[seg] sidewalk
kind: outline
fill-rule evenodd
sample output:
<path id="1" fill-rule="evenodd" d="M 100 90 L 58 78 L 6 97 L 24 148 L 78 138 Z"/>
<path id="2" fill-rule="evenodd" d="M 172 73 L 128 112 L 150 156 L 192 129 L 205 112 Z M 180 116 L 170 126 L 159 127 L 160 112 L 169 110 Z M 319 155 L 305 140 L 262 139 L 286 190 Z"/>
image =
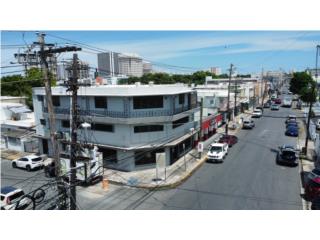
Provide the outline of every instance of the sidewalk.
<path id="1" fill-rule="evenodd" d="M 218 139 L 221 134 L 225 132 L 225 125 L 224 125 L 217 129 L 217 133 L 212 136 L 204 142 L 204 151 L 200 160 L 198 157 L 198 151 L 195 149 L 193 149 L 185 155 L 187 156 L 181 158 L 171 165 L 166 167 L 164 180 L 156 181 L 156 168 L 150 169 L 131 172 L 123 172 L 109 169 L 105 170 L 104 175 L 104 179 L 108 179 L 109 183 L 118 184 L 142 188 L 160 189 L 173 188 L 177 186 L 183 182 L 197 170 L 206 160 L 206 156 L 209 145 L 213 142 Z M 241 114 L 236 117 L 236 121 L 238 124 L 241 117 L 245 118 L 251 115 L 249 110 L 245 112 Z M 241 126 L 239 123 L 237 129 L 233 130 L 229 129 L 229 134 L 234 135 L 240 130 Z"/>
<path id="2" fill-rule="evenodd" d="M 297 141 L 297 147 L 300 151 L 300 162 L 299 169 L 300 167 L 301 187 L 301 191 L 303 206 L 304 210 L 310 210 L 311 205 L 310 202 L 305 201 L 303 197 L 304 193 L 304 189 L 306 178 L 309 172 L 314 169 L 315 165 L 315 160 L 314 162 L 315 156 L 315 146 L 313 141 L 309 139 L 308 144 L 307 155 L 303 154 L 302 151 L 303 150 L 305 146 L 306 132 L 306 126 L 304 121 L 300 119 L 300 126 L 302 126 L 299 130 L 299 135 Z"/>

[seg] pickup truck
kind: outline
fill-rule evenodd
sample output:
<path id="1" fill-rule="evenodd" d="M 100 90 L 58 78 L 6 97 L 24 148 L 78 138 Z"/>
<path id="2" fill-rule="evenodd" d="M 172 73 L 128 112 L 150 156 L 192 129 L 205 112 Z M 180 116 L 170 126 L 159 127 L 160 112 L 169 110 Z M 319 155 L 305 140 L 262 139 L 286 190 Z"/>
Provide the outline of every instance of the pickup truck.
<path id="1" fill-rule="evenodd" d="M 207 154 L 207 161 L 210 162 L 223 162 L 223 161 L 228 153 L 228 144 L 224 143 L 212 143 L 210 146 L 209 150 Z"/>

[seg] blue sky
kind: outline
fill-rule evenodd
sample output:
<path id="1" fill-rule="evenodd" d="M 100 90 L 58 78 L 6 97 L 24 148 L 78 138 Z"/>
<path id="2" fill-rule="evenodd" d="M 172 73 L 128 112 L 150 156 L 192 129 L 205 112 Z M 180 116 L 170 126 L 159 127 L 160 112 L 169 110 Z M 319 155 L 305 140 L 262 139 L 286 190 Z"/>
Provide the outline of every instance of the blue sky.
<path id="1" fill-rule="evenodd" d="M 155 63 L 153 68 L 177 73 L 181 73 L 191 71 L 172 67 L 169 69 L 164 68 L 162 64 L 165 64 L 188 67 L 198 69 L 207 69 L 213 66 L 221 67 L 224 73 L 231 62 L 236 66 L 239 73 L 261 72 L 262 67 L 266 70 L 277 70 L 281 68 L 288 71 L 293 69 L 298 70 L 303 70 L 308 67 L 315 67 L 315 57 L 316 45 L 320 43 L 320 31 L 207 31 L 44 31 L 48 33 L 46 40 L 51 43 L 67 44 L 72 44 L 72 42 L 56 38 L 49 35 L 50 34 L 75 41 L 88 44 L 107 50 L 128 53 L 136 53 L 146 59 L 150 60 Z M 30 44 L 36 40 L 35 32 L 24 32 L 14 31 L 16 32 L 1 32 L 1 66 L 9 65 L 10 61 L 14 61 L 13 53 L 17 52 L 20 49 L 13 47 L 8 48 L 6 45 L 19 45 Z M 79 57 L 83 60 L 89 62 L 93 67 L 97 66 L 97 59 L 96 52 L 87 49 L 83 52 L 79 53 Z M 71 54 L 60 54 L 59 60 L 70 58 Z"/>

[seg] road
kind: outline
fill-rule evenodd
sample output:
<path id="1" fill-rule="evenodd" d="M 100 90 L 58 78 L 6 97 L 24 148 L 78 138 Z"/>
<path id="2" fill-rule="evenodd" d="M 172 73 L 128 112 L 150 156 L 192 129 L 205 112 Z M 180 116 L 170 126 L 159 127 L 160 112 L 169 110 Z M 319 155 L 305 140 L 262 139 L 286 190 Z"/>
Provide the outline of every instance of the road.
<path id="1" fill-rule="evenodd" d="M 224 163 L 220 164 L 205 163 L 186 181 L 181 185 L 176 188 L 171 190 L 153 191 L 142 189 L 137 189 L 120 186 L 113 186 L 109 194 L 100 197 L 98 192 L 95 193 L 82 192 L 79 201 L 83 208 L 90 209 L 206 209 L 302 209 L 302 203 L 300 195 L 300 179 L 299 168 L 285 167 L 277 165 L 275 161 L 278 147 L 283 144 L 291 144 L 296 146 L 297 138 L 293 137 L 288 137 L 284 135 L 285 125 L 284 121 L 288 114 L 297 114 L 294 110 L 281 107 L 279 111 L 272 111 L 269 109 L 265 109 L 263 118 L 256 120 L 256 127 L 252 130 L 241 130 L 238 135 L 239 141 L 236 145 L 231 148 L 229 154 Z M 96 199 L 91 198 L 93 193 Z"/>
<path id="2" fill-rule="evenodd" d="M 291 144 L 295 146 L 297 138 L 284 136 L 285 118 L 288 114 L 297 114 L 293 109 L 281 108 L 278 112 L 265 109 L 263 118 L 256 120 L 256 127 L 252 130 L 240 130 L 238 136 L 240 141 L 232 147 L 224 163 L 220 164 L 204 163 L 193 175 L 177 188 L 169 190 L 153 191 L 145 189 L 139 189 L 122 186 L 111 185 L 108 192 L 101 191 L 101 186 L 86 188 L 78 187 L 78 208 L 84 209 L 210 209 L 302 209 L 302 203 L 300 195 L 300 177 L 298 168 L 284 167 L 276 165 L 275 160 L 278 146 L 284 144 Z M 1 186 L 12 185 L 22 188 L 27 192 L 43 184 L 48 180 L 43 175 L 43 171 L 29 172 L 19 169 L 12 169 L 10 161 L 5 160 L 1 162 Z"/>

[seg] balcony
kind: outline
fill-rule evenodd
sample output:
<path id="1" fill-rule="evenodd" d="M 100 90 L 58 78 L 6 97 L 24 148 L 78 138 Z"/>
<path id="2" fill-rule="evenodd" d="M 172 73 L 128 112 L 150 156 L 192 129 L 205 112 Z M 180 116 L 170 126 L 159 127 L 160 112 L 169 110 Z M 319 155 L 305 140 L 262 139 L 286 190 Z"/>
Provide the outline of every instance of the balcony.
<path id="1" fill-rule="evenodd" d="M 191 108 L 188 106 L 184 106 L 182 107 L 176 108 L 173 110 L 165 109 L 167 110 L 136 110 L 131 112 L 111 111 L 106 109 L 104 110 L 87 110 L 79 109 L 79 114 L 83 116 L 107 117 L 116 118 L 137 118 L 152 117 L 171 116 L 187 111 L 198 108 L 197 107 L 193 108 Z M 55 109 L 54 107 L 55 114 L 60 114 L 69 115 L 70 113 L 70 108 L 64 108 L 56 107 Z M 43 110 L 44 113 L 48 113 L 48 108 L 44 107 Z"/>

